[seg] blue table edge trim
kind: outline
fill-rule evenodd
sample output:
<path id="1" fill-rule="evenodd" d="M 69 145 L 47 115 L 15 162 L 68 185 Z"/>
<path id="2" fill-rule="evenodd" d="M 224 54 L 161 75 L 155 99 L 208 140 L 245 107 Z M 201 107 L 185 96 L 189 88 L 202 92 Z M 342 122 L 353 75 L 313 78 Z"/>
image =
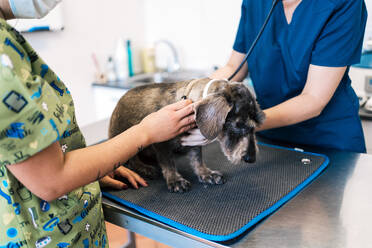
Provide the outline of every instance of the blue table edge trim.
<path id="1" fill-rule="evenodd" d="M 195 236 L 206 239 L 212 241 L 227 241 L 236 238 L 263 219 L 273 213 L 277 210 L 288 201 L 291 199 L 309 184 L 328 166 L 330 160 L 326 155 L 302 151 L 299 151 L 295 149 L 273 145 L 259 142 L 260 145 L 299 152 L 305 154 L 313 155 L 323 157 L 325 160 L 321 166 L 310 176 L 295 188 L 289 193 L 274 204 L 269 208 L 262 212 L 245 225 L 235 232 L 228 235 L 213 235 L 200 232 L 194 229 L 162 216 L 129 202 L 118 197 L 110 194 L 106 192 L 101 192 L 104 196 L 116 201 L 145 215 L 156 220 L 171 226 Z"/>

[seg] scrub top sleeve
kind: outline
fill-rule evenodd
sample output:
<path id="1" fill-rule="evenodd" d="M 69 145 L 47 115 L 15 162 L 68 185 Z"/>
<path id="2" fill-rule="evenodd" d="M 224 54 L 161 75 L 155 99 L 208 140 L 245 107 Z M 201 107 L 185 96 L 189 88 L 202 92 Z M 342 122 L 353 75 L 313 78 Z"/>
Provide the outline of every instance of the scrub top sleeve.
<path id="1" fill-rule="evenodd" d="M 2 165 L 9 165 L 21 162 L 34 155 L 60 139 L 60 136 L 66 128 L 70 118 L 65 111 L 65 106 L 62 105 L 58 97 L 48 83 L 42 78 L 38 76 L 34 76 L 31 81 L 29 78 L 26 83 L 15 73 L 11 67 L 0 65 L 0 160 Z"/>
<path id="2" fill-rule="evenodd" d="M 247 35 L 246 31 L 247 19 L 247 14 L 246 7 L 244 1 L 241 7 L 241 16 L 237 33 L 233 47 L 234 50 L 241 53 L 247 53 Z"/>
<path id="3" fill-rule="evenodd" d="M 326 23 L 315 44 L 312 53 L 311 64 L 321 66 L 338 67 L 349 66 L 360 61 L 362 47 L 367 17 L 367 13 L 365 4 L 363 0 L 345 0 L 336 7 L 334 11 Z"/>

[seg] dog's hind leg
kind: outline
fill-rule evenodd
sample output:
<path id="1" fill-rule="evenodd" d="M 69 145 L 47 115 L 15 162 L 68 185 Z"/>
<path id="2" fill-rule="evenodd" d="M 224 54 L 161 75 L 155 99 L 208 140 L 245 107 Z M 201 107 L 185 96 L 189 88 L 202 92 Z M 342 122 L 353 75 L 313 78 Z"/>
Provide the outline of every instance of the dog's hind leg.
<path id="1" fill-rule="evenodd" d="M 149 179 L 153 179 L 159 177 L 160 175 L 160 171 L 159 167 L 151 165 L 149 165 L 145 163 L 140 159 L 138 155 L 133 156 L 128 162 L 128 168 L 134 171 L 140 175 L 141 176 Z"/>
<path id="2" fill-rule="evenodd" d="M 201 147 L 193 147 L 188 153 L 189 159 L 190 157 L 191 164 L 195 173 L 198 177 L 198 178 L 201 183 L 214 184 L 223 184 L 225 181 L 222 174 L 218 171 L 214 171 L 206 167 L 207 166 L 203 163 L 202 156 L 202 152 Z"/>
<path id="3" fill-rule="evenodd" d="M 160 168 L 161 166 L 163 176 L 166 181 L 169 192 L 182 193 L 188 191 L 191 187 L 191 183 L 182 177 L 178 172 L 175 164 L 173 152 L 169 148 L 165 143 L 159 143 L 154 146 L 157 152 L 157 158 Z"/>

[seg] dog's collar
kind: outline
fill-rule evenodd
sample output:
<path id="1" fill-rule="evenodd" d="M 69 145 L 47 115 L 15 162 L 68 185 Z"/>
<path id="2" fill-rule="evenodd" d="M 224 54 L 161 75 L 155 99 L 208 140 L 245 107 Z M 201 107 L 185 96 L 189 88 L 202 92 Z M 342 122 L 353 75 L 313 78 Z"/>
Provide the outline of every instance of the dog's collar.
<path id="1" fill-rule="evenodd" d="M 221 81 L 221 79 L 213 79 L 209 81 L 204 88 L 203 91 L 202 97 L 203 99 L 207 97 L 208 95 L 208 91 L 210 87 L 213 83 L 217 81 Z M 227 82 L 229 80 L 223 79 L 222 80 Z"/>
<path id="2" fill-rule="evenodd" d="M 214 82 L 223 80 L 224 81 L 228 82 L 228 80 L 224 79 L 211 79 L 206 85 L 203 90 L 202 95 L 202 99 L 206 98 L 208 95 L 208 91 L 210 87 Z M 187 84 L 185 89 L 184 92 L 183 96 L 181 98 L 185 100 L 186 99 L 195 83 L 199 81 L 199 79 L 194 79 L 196 80 L 192 80 L 188 83 Z"/>
<path id="3" fill-rule="evenodd" d="M 199 81 L 199 79 L 196 79 L 192 80 L 188 83 L 187 84 L 185 89 L 184 94 L 181 98 L 185 100 L 189 94 L 194 84 Z"/>

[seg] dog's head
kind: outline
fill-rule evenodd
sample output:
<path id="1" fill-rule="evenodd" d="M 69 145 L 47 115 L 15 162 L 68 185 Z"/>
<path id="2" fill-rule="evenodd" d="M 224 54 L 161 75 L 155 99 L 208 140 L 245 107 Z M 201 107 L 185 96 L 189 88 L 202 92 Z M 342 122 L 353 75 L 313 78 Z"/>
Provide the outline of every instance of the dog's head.
<path id="1" fill-rule="evenodd" d="M 225 155 L 226 155 L 230 162 L 236 164 L 242 161 L 249 163 L 255 162 L 256 158 L 257 148 L 255 134 L 255 128 L 263 123 L 265 116 L 256 101 L 254 97 L 249 90 L 244 84 L 235 82 L 230 82 L 218 90 L 218 91 L 195 103 L 195 115 L 196 123 L 202 134 L 209 140 L 213 140 L 217 138 Z"/>

